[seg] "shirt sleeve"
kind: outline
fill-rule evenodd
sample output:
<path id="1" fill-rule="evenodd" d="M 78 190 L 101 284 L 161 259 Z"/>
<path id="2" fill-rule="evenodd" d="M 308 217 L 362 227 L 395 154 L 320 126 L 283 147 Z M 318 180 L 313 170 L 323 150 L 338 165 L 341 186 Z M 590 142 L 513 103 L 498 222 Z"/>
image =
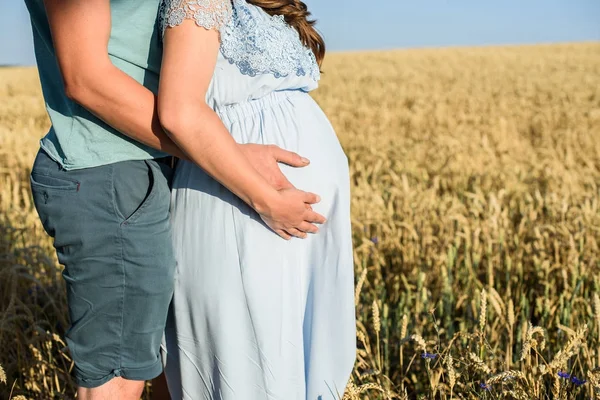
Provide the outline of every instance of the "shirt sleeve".
<path id="1" fill-rule="evenodd" d="M 232 7 L 231 0 L 163 0 L 160 11 L 161 15 L 160 21 L 163 35 L 167 27 L 174 27 L 182 24 L 185 19 L 194 20 L 197 25 L 208 30 L 221 30 L 229 21 L 232 16 Z"/>

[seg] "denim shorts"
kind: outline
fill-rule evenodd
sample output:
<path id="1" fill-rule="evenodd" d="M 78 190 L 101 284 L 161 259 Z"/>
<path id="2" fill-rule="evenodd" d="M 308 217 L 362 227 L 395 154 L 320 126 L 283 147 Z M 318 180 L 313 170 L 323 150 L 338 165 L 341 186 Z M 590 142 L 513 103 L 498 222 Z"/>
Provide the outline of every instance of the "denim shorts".
<path id="1" fill-rule="evenodd" d="M 92 168 L 66 171 L 41 149 L 36 157 L 31 176 L 31 187 L 36 208 L 45 230 L 53 238 L 59 261 L 63 264 L 71 326 L 66 334 L 66 339 L 75 364 L 74 375 L 78 385 L 87 388 L 97 387 L 118 376 L 133 380 L 149 380 L 159 375 L 163 369 L 159 351 L 169 305 L 172 297 L 175 262 L 172 247 L 169 218 L 171 166 L 154 160 L 128 161 Z"/>

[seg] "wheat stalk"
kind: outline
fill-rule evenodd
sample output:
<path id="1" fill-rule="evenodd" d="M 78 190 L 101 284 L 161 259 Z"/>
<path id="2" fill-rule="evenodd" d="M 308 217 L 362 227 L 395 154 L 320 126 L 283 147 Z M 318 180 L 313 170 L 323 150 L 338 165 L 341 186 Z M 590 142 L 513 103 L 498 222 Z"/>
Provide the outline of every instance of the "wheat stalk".
<path id="1" fill-rule="evenodd" d="M 512 379 L 513 378 L 522 380 L 523 382 L 527 382 L 527 377 L 520 371 L 514 370 L 510 370 L 508 371 L 502 372 L 495 375 L 490 378 L 486 381 L 490 384 L 495 384 L 503 381 L 508 379 Z"/>
<path id="2" fill-rule="evenodd" d="M 4 383 L 5 384 L 7 383 L 7 379 L 6 374 L 1 364 L 0 367 L 0 382 Z"/>
<path id="3" fill-rule="evenodd" d="M 406 338 L 408 325 L 408 319 L 407 315 L 403 315 L 401 321 L 400 339 Z"/>
<path id="4" fill-rule="evenodd" d="M 467 357 L 471 360 L 476 370 L 486 375 L 488 375 L 492 373 L 492 372 L 491 368 L 487 365 L 474 353 L 470 352 Z"/>
<path id="5" fill-rule="evenodd" d="M 367 276 L 368 269 L 364 268 L 362 271 L 356 286 L 355 293 L 355 306 L 358 306 L 360 297 L 360 295 L 362 288 Z"/>
<path id="6" fill-rule="evenodd" d="M 452 397 L 453 391 L 455 384 L 456 386 L 457 374 L 453 365 L 453 359 L 451 354 L 448 354 L 446 358 L 446 365 L 448 372 L 448 376 L 450 389 L 451 399 Z"/>
<path id="7" fill-rule="evenodd" d="M 373 301 L 372 306 L 372 310 L 373 326 L 376 333 L 379 333 L 381 329 L 381 324 L 379 308 L 377 301 Z"/>
<path id="8" fill-rule="evenodd" d="M 532 322 L 528 322 L 528 328 L 526 334 L 525 340 L 524 340 L 521 354 L 520 361 L 522 361 L 529 357 L 532 346 L 533 336 L 533 327 L 531 323 Z"/>
<path id="9" fill-rule="evenodd" d="M 587 330 L 587 323 L 583 327 L 577 330 L 575 335 L 571 337 L 566 346 L 556 354 L 554 358 L 551 362 L 549 366 L 552 371 L 556 371 L 563 366 L 564 366 L 569 359 L 576 354 L 582 344 L 586 334 Z"/>
<path id="10" fill-rule="evenodd" d="M 417 344 L 417 348 L 423 352 L 426 352 L 427 350 L 426 342 L 425 341 L 422 336 L 421 336 L 417 334 L 413 334 L 410 338 Z"/>

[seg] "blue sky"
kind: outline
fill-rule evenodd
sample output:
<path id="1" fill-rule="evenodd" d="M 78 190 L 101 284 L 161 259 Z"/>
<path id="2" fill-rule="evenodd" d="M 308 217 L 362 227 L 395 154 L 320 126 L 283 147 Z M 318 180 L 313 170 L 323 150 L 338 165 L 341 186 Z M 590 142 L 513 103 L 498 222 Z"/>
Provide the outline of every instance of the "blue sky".
<path id="1" fill-rule="evenodd" d="M 600 41 L 600 0 L 387 0 L 305 0 L 319 22 L 318 27 L 324 34 L 329 50 L 351 50 L 478 45 L 583 41 Z M 22 0 L 0 0 L 0 64 L 34 64 L 28 15 Z"/>

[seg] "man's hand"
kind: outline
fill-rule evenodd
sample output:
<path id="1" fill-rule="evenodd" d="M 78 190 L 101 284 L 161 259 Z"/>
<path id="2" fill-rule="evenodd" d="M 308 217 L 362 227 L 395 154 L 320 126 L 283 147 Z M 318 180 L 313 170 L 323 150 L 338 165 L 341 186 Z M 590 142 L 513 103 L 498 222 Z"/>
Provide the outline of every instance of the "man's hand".
<path id="1" fill-rule="evenodd" d="M 293 188 L 294 187 L 280 170 L 278 163 L 283 163 L 293 167 L 306 167 L 311 161 L 293 152 L 288 151 L 274 145 L 244 144 L 238 145 L 251 164 L 260 175 L 274 188 L 279 191 L 285 189 Z"/>

